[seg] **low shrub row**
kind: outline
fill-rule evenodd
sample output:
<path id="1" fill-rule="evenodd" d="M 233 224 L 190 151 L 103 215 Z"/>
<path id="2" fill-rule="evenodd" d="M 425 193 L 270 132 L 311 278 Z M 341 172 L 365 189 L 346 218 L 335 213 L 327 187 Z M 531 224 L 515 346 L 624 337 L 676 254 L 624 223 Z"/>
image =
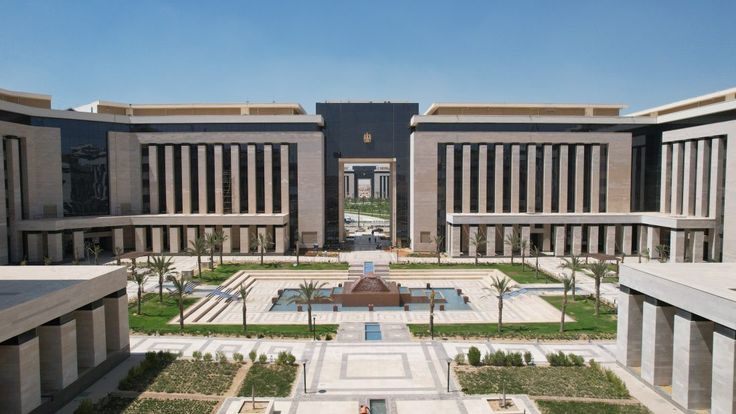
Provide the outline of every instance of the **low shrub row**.
<path id="1" fill-rule="evenodd" d="M 481 351 L 476 347 L 473 346 L 469 348 L 467 358 L 468 363 L 473 366 L 492 366 L 503 367 L 514 366 L 519 367 L 532 364 L 532 354 L 528 351 L 523 354 L 516 352 L 505 352 L 502 350 L 498 350 L 493 353 L 486 353 L 481 359 Z M 465 356 L 462 352 L 455 356 L 455 362 L 459 365 L 465 364 Z"/>
<path id="2" fill-rule="evenodd" d="M 581 367 L 585 365 L 585 361 L 581 356 L 574 354 L 566 354 L 561 351 L 556 352 L 558 353 L 551 353 L 546 355 L 547 360 L 551 366 L 570 366 Z"/>

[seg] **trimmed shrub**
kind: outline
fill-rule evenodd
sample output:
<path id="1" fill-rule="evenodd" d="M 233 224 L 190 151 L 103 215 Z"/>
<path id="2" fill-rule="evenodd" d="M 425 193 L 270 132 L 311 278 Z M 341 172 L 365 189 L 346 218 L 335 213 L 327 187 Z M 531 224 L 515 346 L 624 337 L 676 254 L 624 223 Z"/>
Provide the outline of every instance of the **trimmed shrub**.
<path id="1" fill-rule="evenodd" d="M 574 354 L 566 354 L 561 351 L 556 352 L 558 353 L 551 353 L 546 356 L 548 361 L 551 366 L 573 366 L 580 367 L 584 366 L 584 360 L 581 356 Z"/>
<path id="2" fill-rule="evenodd" d="M 83 399 L 80 403 L 78 407 L 74 412 L 74 414 L 95 414 L 94 405 L 91 400 L 87 399 Z"/>
<path id="3" fill-rule="evenodd" d="M 266 364 L 268 362 L 268 358 L 266 354 L 260 354 L 258 358 L 258 362 L 262 364 Z"/>
<path id="4" fill-rule="evenodd" d="M 520 367 L 524 365 L 523 360 L 521 353 L 515 352 L 507 354 L 507 365 L 518 367 Z"/>
<path id="5" fill-rule="evenodd" d="M 197 361 L 201 361 L 202 359 L 202 352 L 200 351 L 194 351 L 192 355 L 194 360 Z"/>
<path id="6" fill-rule="evenodd" d="M 469 348 L 468 353 L 468 363 L 473 366 L 479 366 L 481 363 L 481 354 L 479 349 L 473 346 Z"/>
<path id="7" fill-rule="evenodd" d="M 487 353 L 483 355 L 482 361 L 482 365 L 492 365 L 492 355 L 489 353 Z"/>
<path id="8" fill-rule="evenodd" d="M 526 365 L 530 365 L 532 361 L 532 355 L 530 351 L 526 351 L 524 354 L 524 361 Z"/>
<path id="9" fill-rule="evenodd" d="M 213 358 L 212 354 L 208 352 L 204 354 L 203 359 L 206 362 L 212 362 Z"/>
<path id="10" fill-rule="evenodd" d="M 457 365 L 464 365 L 466 362 L 465 354 L 461 352 L 455 356 L 454 360 Z"/>
<path id="11" fill-rule="evenodd" d="M 234 353 L 233 354 L 233 360 L 239 363 L 243 363 L 244 357 L 241 353 L 236 352 Z"/>
<path id="12" fill-rule="evenodd" d="M 257 359 L 257 353 L 253 350 L 251 351 L 250 351 L 248 355 L 251 362 L 255 363 Z"/>

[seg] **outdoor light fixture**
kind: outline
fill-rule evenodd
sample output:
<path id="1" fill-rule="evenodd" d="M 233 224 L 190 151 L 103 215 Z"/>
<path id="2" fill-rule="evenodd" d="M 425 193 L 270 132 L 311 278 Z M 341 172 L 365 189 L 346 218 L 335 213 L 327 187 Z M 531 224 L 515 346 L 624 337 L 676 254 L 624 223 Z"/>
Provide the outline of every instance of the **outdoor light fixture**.
<path id="1" fill-rule="evenodd" d="M 306 359 L 302 361 L 303 367 L 303 386 L 304 394 L 307 394 L 307 380 L 306 367 L 307 361 Z"/>
<path id="2" fill-rule="evenodd" d="M 313 338 L 316 342 L 316 316 L 314 316 L 313 319 L 312 329 L 313 331 Z"/>
<path id="3" fill-rule="evenodd" d="M 447 362 L 447 391 L 449 394 L 450 390 L 450 371 L 452 359 L 448 357 Z"/>

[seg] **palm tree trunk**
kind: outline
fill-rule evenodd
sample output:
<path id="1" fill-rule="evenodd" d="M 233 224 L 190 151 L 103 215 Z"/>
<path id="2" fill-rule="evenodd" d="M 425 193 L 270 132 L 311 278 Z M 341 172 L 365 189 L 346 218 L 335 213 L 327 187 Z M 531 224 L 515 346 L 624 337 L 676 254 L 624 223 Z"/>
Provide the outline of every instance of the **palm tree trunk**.
<path id="1" fill-rule="evenodd" d="M 264 248 L 261 244 L 260 251 L 260 264 L 263 265 L 264 263 Z M 310 323 L 311 325 L 311 322 Z"/>
<path id="2" fill-rule="evenodd" d="M 138 293 L 137 310 L 138 315 L 141 315 L 141 309 L 142 291 L 142 287 L 139 283 L 138 289 Z"/>
<path id="3" fill-rule="evenodd" d="M 434 318 L 433 314 L 430 314 L 430 327 L 431 339 L 434 340 Z"/>
<path id="4" fill-rule="evenodd" d="M 220 265 L 224 264 L 223 263 L 223 252 L 221 247 L 219 250 Z"/>
<path id="5" fill-rule="evenodd" d="M 183 299 L 180 295 L 179 299 L 179 303 L 180 323 L 180 330 L 183 331 L 184 327 L 184 318 L 183 303 Z"/>
<path id="6" fill-rule="evenodd" d="M 160 275 L 159 278 L 159 295 L 160 303 L 164 302 L 163 301 L 162 291 L 163 279 L 163 275 Z"/>
<path id="7" fill-rule="evenodd" d="M 299 266 L 300 260 L 299 252 L 299 248 L 297 245 L 296 250 L 296 262 L 297 266 Z"/>
<path id="8" fill-rule="evenodd" d="M 199 255 L 197 256 L 198 270 L 198 277 L 201 277 L 202 270 L 200 269 L 202 268 L 201 263 L 201 255 Z"/>
<path id="9" fill-rule="evenodd" d="M 564 332 L 565 314 L 567 302 L 567 297 L 566 292 L 563 296 L 563 300 L 561 308 L 561 314 L 560 333 Z"/>
<path id="10" fill-rule="evenodd" d="M 247 308 L 244 303 L 243 310 L 243 324 L 244 334 L 247 333 Z"/>
<path id="11" fill-rule="evenodd" d="M 502 332 L 502 323 L 503 303 L 503 299 L 500 295 L 499 300 L 499 304 L 498 306 L 499 310 L 498 323 L 497 328 L 497 332 L 500 333 Z"/>
<path id="12" fill-rule="evenodd" d="M 478 254 L 476 250 L 475 259 L 475 266 L 478 266 Z"/>
<path id="13" fill-rule="evenodd" d="M 210 251 L 209 260 L 209 269 L 212 270 L 213 270 L 214 256 L 214 251 L 212 250 Z"/>
<path id="14" fill-rule="evenodd" d="M 595 316 L 599 316 L 600 298 L 600 278 L 596 278 L 595 281 L 595 294 L 596 298 L 595 305 Z"/>
<path id="15" fill-rule="evenodd" d="M 576 274 L 574 270 L 573 269 L 571 278 L 572 280 L 572 299 L 574 303 L 576 300 Z"/>
<path id="16" fill-rule="evenodd" d="M 309 331 L 311 332 L 313 328 L 312 325 L 312 313 L 311 302 L 309 302 L 307 303 L 308 315 L 308 323 Z"/>

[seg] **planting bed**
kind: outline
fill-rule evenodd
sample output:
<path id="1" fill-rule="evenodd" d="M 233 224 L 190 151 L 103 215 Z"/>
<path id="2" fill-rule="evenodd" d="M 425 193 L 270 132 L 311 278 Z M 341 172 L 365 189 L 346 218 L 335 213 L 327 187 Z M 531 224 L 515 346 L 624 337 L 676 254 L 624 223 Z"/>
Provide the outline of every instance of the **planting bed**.
<path id="1" fill-rule="evenodd" d="M 269 365 L 256 363 L 249 369 L 238 396 L 251 397 L 253 384 L 255 387 L 255 392 L 258 397 L 287 397 L 291 394 L 292 386 L 296 378 L 298 367 L 295 365 L 281 365 L 277 364 Z"/>

